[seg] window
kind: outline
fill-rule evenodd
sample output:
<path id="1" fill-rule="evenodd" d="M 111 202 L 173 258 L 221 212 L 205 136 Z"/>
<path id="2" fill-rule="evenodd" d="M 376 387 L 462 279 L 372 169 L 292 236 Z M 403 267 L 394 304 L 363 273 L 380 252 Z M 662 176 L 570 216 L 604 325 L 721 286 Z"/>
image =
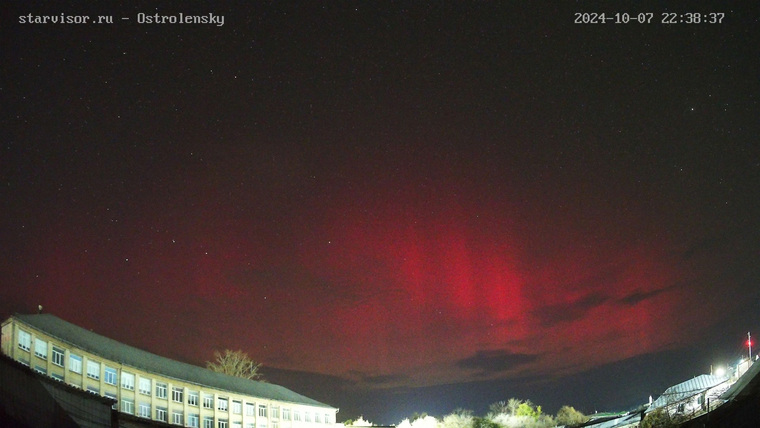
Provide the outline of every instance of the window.
<path id="1" fill-rule="evenodd" d="M 282 410 L 282 419 L 287 421 L 290 420 L 290 409 L 284 408 Z"/>
<path id="2" fill-rule="evenodd" d="M 304 415 L 305 422 L 311 422 L 311 413 L 309 412 L 305 412 Z"/>
<path id="3" fill-rule="evenodd" d="M 259 405 L 258 408 L 258 416 L 261 417 L 267 417 L 267 407 L 264 405 Z"/>
<path id="4" fill-rule="evenodd" d="M 35 355 L 46 360 L 48 356 L 47 343 L 47 342 L 39 339 L 35 339 Z"/>
<path id="5" fill-rule="evenodd" d="M 251 403 L 246 403 L 245 406 L 245 414 L 248 416 L 255 416 L 255 405 Z"/>
<path id="6" fill-rule="evenodd" d="M 150 418 L 151 416 L 151 407 L 149 403 L 140 403 L 138 407 L 138 416 L 145 418 Z"/>
<path id="7" fill-rule="evenodd" d="M 267 428 L 267 424 L 266 420 L 264 420 L 259 422 L 258 428 Z"/>
<path id="8" fill-rule="evenodd" d="M 183 395 L 184 389 L 181 387 L 173 387 L 172 390 L 172 401 L 181 403 L 185 400 L 183 400 Z"/>
<path id="9" fill-rule="evenodd" d="M 197 414 L 188 414 L 187 421 L 187 425 L 188 427 L 197 428 L 199 427 L 199 415 Z"/>
<path id="10" fill-rule="evenodd" d="M 64 377 L 61 375 L 57 373 L 51 373 L 50 376 L 57 380 L 62 381 L 64 381 Z"/>
<path id="11" fill-rule="evenodd" d="M 97 387 L 91 386 L 87 386 L 87 391 L 92 393 L 100 395 L 99 394 L 99 389 Z"/>
<path id="12" fill-rule="evenodd" d="M 314 421 L 317 423 L 321 423 L 321 417 L 319 413 L 315 413 L 314 417 L 315 419 Z"/>
<path id="13" fill-rule="evenodd" d="M 118 402 L 117 397 L 115 394 L 106 392 L 104 395 L 105 397 L 113 400 L 114 402 L 113 406 L 112 404 L 112 409 L 115 410 L 117 410 Z"/>
<path id="14" fill-rule="evenodd" d="M 271 428 L 278 428 L 278 422 L 276 421 L 272 421 L 271 424 Z"/>
<path id="15" fill-rule="evenodd" d="M 122 388 L 129 390 L 134 390 L 134 381 L 135 379 L 134 374 L 127 372 L 122 372 L 121 375 L 121 384 Z"/>
<path id="16" fill-rule="evenodd" d="M 122 403 L 121 410 L 124 413 L 130 414 L 134 414 L 134 401 L 132 400 L 126 399 L 122 399 Z"/>
<path id="17" fill-rule="evenodd" d="M 100 378 L 100 363 L 93 361 L 88 360 L 87 363 L 87 377 L 88 377 L 95 380 L 99 380 Z"/>
<path id="18" fill-rule="evenodd" d="M 253 423 L 247 423 L 246 426 L 246 428 L 255 428 L 255 424 Z"/>
<path id="19" fill-rule="evenodd" d="M 167 385 L 164 383 L 156 382 L 156 397 L 163 399 L 167 399 Z"/>
<path id="20" fill-rule="evenodd" d="M 294 411 L 293 414 L 293 421 L 301 422 L 301 416 L 299 411 Z"/>
<path id="21" fill-rule="evenodd" d="M 218 398 L 217 405 L 217 409 L 221 411 L 227 411 L 228 409 L 228 399 L 226 398 Z"/>
<path id="22" fill-rule="evenodd" d="M 232 428 L 242 428 L 242 422 L 232 422 Z"/>
<path id="23" fill-rule="evenodd" d="M 167 408 L 163 407 L 156 407 L 156 420 L 163 421 L 161 422 L 166 422 L 168 421 L 168 417 Z"/>
<path id="24" fill-rule="evenodd" d="M 104 372 L 104 383 L 112 385 L 116 385 L 117 379 L 117 372 L 115 368 L 113 368 L 106 366 Z"/>
<path id="25" fill-rule="evenodd" d="M 199 392 L 197 391 L 188 391 L 188 405 L 193 406 L 198 406 L 199 398 Z"/>
<path id="26" fill-rule="evenodd" d="M 47 370 L 46 368 L 42 366 L 36 365 L 34 368 L 34 370 L 42 374 L 47 374 Z"/>
<path id="27" fill-rule="evenodd" d="M 324 417 L 324 423 L 330 423 L 330 418 L 329 414 L 325 414 Z"/>
<path id="28" fill-rule="evenodd" d="M 241 401 L 233 400 L 232 405 L 232 412 L 235 414 L 241 414 L 242 412 L 242 405 Z"/>
<path id="29" fill-rule="evenodd" d="M 213 417 L 211 417 L 206 416 L 203 420 L 203 428 L 214 428 L 214 421 Z"/>
<path id="30" fill-rule="evenodd" d="M 279 419 L 280 410 L 279 407 L 272 407 L 271 412 L 271 418 L 278 419 Z"/>
<path id="31" fill-rule="evenodd" d="M 74 354 L 70 354 L 70 362 L 69 369 L 73 372 L 81 374 L 82 370 L 82 357 Z"/>
<path id="32" fill-rule="evenodd" d="M 52 349 L 52 360 L 53 364 L 63 367 L 64 365 L 64 350 L 60 348 L 53 346 Z"/>
<path id="33" fill-rule="evenodd" d="M 220 419 L 218 423 L 218 428 L 228 428 L 228 421 L 225 419 Z"/>
<path id="34" fill-rule="evenodd" d="M 142 394 L 146 395 L 150 395 L 151 391 L 151 379 L 147 378 L 140 377 L 139 380 L 139 392 Z"/>
<path id="35" fill-rule="evenodd" d="M 172 414 L 172 423 L 175 424 L 179 425 L 183 425 L 183 419 L 184 419 L 182 411 L 173 411 Z"/>
<path id="36" fill-rule="evenodd" d="M 214 396 L 209 394 L 203 394 L 203 408 L 208 409 L 213 409 L 213 406 Z"/>
<path id="37" fill-rule="evenodd" d="M 31 343 L 31 334 L 22 330 L 19 330 L 18 335 L 18 344 L 19 348 L 25 351 L 30 351 Z"/>

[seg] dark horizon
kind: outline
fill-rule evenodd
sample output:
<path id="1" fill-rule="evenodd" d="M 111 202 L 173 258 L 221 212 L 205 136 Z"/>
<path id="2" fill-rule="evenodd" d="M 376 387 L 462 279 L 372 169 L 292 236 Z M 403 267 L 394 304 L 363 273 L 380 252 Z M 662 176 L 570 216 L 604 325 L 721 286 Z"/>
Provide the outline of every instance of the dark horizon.
<path id="1" fill-rule="evenodd" d="M 759 331 L 760 177 L 760 5 L 727 6 L 720 2 L 665 6 L 658 2 L 577 2 L 558 5 L 471 2 L 454 4 L 262 3 L 219 7 L 141 2 L 134 5 L 54 5 L 13 2 L 2 16 L 2 128 L 7 130 L 0 157 L 0 313 L 45 311 L 119 341 L 177 360 L 202 365 L 218 349 L 241 349 L 262 363 L 272 381 L 341 409 L 339 420 L 362 415 L 376 423 L 392 424 L 416 411 L 442 415 L 462 406 L 481 414 L 491 403 L 513 397 L 530 400 L 552 412 L 565 403 L 586 412 L 627 408 L 717 364 L 728 364 L 740 354 L 748 331 Z M 650 23 L 575 24 L 577 13 L 652 13 Z M 223 24 L 139 24 L 138 14 L 224 16 Z M 27 16 L 113 16 L 114 24 L 32 24 Z"/>

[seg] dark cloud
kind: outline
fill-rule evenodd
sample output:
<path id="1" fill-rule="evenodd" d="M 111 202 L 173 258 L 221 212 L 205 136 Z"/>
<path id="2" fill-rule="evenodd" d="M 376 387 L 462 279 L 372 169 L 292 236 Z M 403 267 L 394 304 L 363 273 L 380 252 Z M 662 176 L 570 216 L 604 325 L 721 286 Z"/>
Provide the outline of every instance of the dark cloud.
<path id="1" fill-rule="evenodd" d="M 645 300 L 652 298 L 661 294 L 667 291 L 667 289 L 656 289 L 658 290 L 646 291 L 639 290 L 629 295 L 618 300 L 619 303 L 630 306 L 633 306 Z"/>
<path id="2" fill-rule="evenodd" d="M 507 371 L 517 367 L 537 360 L 538 355 L 520 353 L 516 353 L 506 350 L 481 350 L 474 355 L 456 362 L 457 367 L 465 369 L 475 369 L 479 370 L 484 374 L 493 374 Z"/>
<path id="3" fill-rule="evenodd" d="M 534 310 L 532 314 L 538 321 L 540 327 L 552 327 L 562 323 L 571 322 L 582 318 L 592 309 L 608 302 L 609 298 L 597 293 L 592 293 L 580 299 L 566 303 L 559 303 L 540 307 Z"/>

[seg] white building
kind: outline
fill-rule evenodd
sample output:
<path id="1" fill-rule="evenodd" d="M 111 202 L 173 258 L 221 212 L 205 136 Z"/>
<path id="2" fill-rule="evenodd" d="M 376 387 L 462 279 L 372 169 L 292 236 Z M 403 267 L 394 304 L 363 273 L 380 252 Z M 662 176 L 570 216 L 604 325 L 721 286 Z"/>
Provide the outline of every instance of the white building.
<path id="1" fill-rule="evenodd" d="M 338 409 L 304 396 L 278 385 L 229 376 L 153 354 L 99 335 L 49 314 L 17 315 L 12 316 L 2 323 L 2 352 L 13 359 L 53 378 L 86 391 L 116 400 L 119 412 L 186 427 L 224 428 L 334 428 Z"/>

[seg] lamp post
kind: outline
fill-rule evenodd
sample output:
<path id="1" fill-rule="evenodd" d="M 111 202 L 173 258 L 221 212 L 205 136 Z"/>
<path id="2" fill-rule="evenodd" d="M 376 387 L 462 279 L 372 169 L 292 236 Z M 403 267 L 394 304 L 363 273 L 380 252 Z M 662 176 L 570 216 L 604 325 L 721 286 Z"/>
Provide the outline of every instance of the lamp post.
<path id="1" fill-rule="evenodd" d="M 748 346 L 749 360 L 751 364 L 752 358 L 752 345 L 750 332 L 747 333 L 748 337 L 747 344 Z"/>

